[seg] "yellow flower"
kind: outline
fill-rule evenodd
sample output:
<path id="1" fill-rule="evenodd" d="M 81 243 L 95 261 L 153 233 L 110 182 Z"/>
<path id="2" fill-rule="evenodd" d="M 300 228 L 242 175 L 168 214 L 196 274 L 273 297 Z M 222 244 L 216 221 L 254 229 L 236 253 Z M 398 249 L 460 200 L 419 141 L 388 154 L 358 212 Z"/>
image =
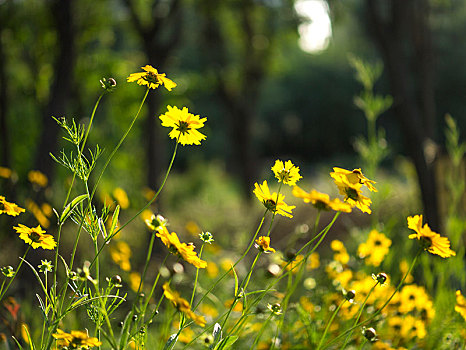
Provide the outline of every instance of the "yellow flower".
<path id="1" fill-rule="evenodd" d="M 334 172 L 330 173 L 331 177 L 335 179 L 342 177 L 346 178 L 350 184 L 360 184 L 364 185 L 371 191 L 377 192 L 377 189 L 372 185 L 376 182 L 366 178 L 362 173 L 361 169 L 355 169 L 352 171 L 336 167 L 333 167 Z"/>
<path id="2" fill-rule="evenodd" d="M 37 170 L 32 170 L 28 172 L 28 178 L 31 183 L 39 186 L 40 187 L 46 187 L 48 183 L 48 179 L 46 175 L 41 172 Z"/>
<path id="3" fill-rule="evenodd" d="M 115 263 L 119 265 L 122 270 L 126 271 L 130 271 L 131 269 L 130 258 L 132 254 L 131 250 L 129 246 L 126 242 L 122 241 L 117 241 L 116 243 L 111 246 L 109 250 L 111 258 Z"/>
<path id="4" fill-rule="evenodd" d="M 135 73 L 131 74 L 127 79 L 128 82 L 132 82 L 136 81 L 138 85 L 145 85 L 152 89 L 156 89 L 159 85 L 163 85 L 169 92 L 173 88 L 177 86 L 177 84 L 171 80 L 167 78 L 165 73 L 158 73 L 157 69 L 156 69 L 149 65 L 145 65 L 147 66 L 141 67 L 145 72 Z"/>
<path id="5" fill-rule="evenodd" d="M 5 197 L 1 196 L 0 197 L 0 215 L 4 213 L 11 216 L 16 216 L 25 211 L 26 210 L 22 208 L 13 203 L 9 202 L 6 201 Z"/>
<path id="6" fill-rule="evenodd" d="M 253 192 L 256 196 L 263 204 L 268 210 L 286 217 L 292 218 L 292 210 L 296 207 L 287 205 L 284 201 L 284 195 L 278 194 L 275 192 L 271 194 L 266 180 L 265 179 L 262 185 L 255 183 L 255 188 Z"/>
<path id="7" fill-rule="evenodd" d="M 212 279 L 218 276 L 219 270 L 218 265 L 213 262 L 209 262 L 207 263 L 206 272 L 209 278 L 213 278 Z"/>
<path id="8" fill-rule="evenodd" d="M 429 302 L 430 300 L 429 296 L 426 291 L 424 287 L 413 284 L 404 286 L 399 295 L 400 305 L 398 310 L 402 313 L 406 313 L 416 309 L 418 310 L 423 308 L 425 304 Z"/>
<path id="9" fill-rule="evenodd" d="M 401 325 L 400 333 L 403 338 L 408 339 L 415 337 L 422 339 L 426 336 L 426 331 L 424 322 L 415 318 L 411 315 L 406 315 L 403 319 Z"/>
<path id="10" fill-rule="evenodd" d="M 450 243 L 448 238 L 440 236 L 441 235 L 431 230 L 427 223 L 422 226 L 422 215 L 416 215 L 413 217 L 407 217 L 408 227 L 417 233 L 409 235 L 409 239 L 416 239 L 420 240 L 423 247 L 428 251 L 433 254 L 439 255 L 443 258 L 457 255 L 454 251 L 450 249 Z"/>
<path id="11" fill-rule="evenodd" d="M 5 167 L 1 167 L 0 165 L 0 177 L 5 178 L 10 178 L 12 174 L 13 173 L 11 169 Z"/>
<path id="12" fill-rule="evenodd" d="M 194 250 L 194 245 L 192 244 L 181 243 L 175 231 L 170 234 L 165 226 L 159 226 L 156 232 L 156 236 L 160 238 L 164 244 L 173 254 L 177 254 L 183 258 L 187 262 L 193 265 L 198 268 L 207 268 L 207 262 L 199 258 Z"/>
<path id="13" fill-rule="evenodd" d="M 371 212 L 370 205 L 372 202 L 369 198 L 364 196 L 361 190 L 362 184 L 358 183 L 351 183 L 346 176 L 339 173 L 331 173 L 331 175 L 334 179 L 334 181 L 337 186 L 339 190 L 340 194 L 345 196 L 345 201 L 353 207 L 355 206 L 363 212 L 370 214 Z"/>
<path id="14" fill-rule="evenodd" d="M 278 180 L 278 182 L 282 182 L 287 185 L 292 186 L 296 185 L 296 183 L 303 177 L 299 173 L 300 168 L 296 166 L 289 160 L 284 163 L 280 160 L 276 160 L 275 165 L 270 169 L 274 172 L 275 176 Z"/>
<path id="15" fill-rule="evenodd" d="M 349 256 L 345 247 L 343 244 L 344 243 L 339 240 L 333 240 L 331 243 L 331 249 L 336 252 L 334 255 L 334 260 L 339 262 L 344 265 L 348 263 L 349 260 Z"/>
<path id="16" fill-rule="evenodd" d="M 341 201 L 337 198 L 332 200 L 331 201 L 329 195 L 313 190 L 310 192 L 303 191 L 300 187 L 296 186 L 293 189 L 292 193 L 295 197 L 302 198 L 305 203 L 311 203 L 315 208 L 319 210 L 323 210 L 327 211 L 332 210 L 350 213 L 352 211 L 352 207 L 347 203 Z"/>
<path id="17" fill-rule="evenodd" d="M 358 254 L 360 258 L 365 258 L 366 264 L 375 266 L 379 266 L 389 251 L 392 241 L 383 234 L 376 230 L 372 230 L 369 235 L 368 239 L 365 243 L 361 243 L 358 248 Z"/>
<path id="18" fill-rule="evenodd" d="M 116 200 L 122 209 L 126 209 L 128 208 L 130 203 L 128 197 L 126 193 L 122 188 L 118 187 L 113 190 L 113 195 Z"/>
<path id="19" fill-rule="evenodd" d="M 139 286 L 141 282 L 141 277 L 140 273 L 136 272 L 131 272 L 129 275 L 129 285 L 131 289 L 135 292 L 137 292 L 139 288 Z"/>
<path id="20" fill-rule="evenodd" d="M 207 119 L 208 118 L 199 118 L 199 116 L 188 112 L 188 108 L 184 107 L 181 110 L 176 107 L 167 106 L 168 112 L 159 117 L 162 122 L 161 126 L 168 127 L 173 127 L 172 131 L 169 133 L 169 137 L 176 140 L 183 145 L 200 145 L 202 140 L 206 140 L 206 136 L 197 130 L 203 127 Z"/>
<path id="21" fill-rule="evenodd" d="M 25 225 L 19 224 L 19 226 L 14 228 L 20 235 L 19 237 L 27 243 L 31 245 L 33 249 L 40 247 L 44 249 L 48 249 L 50 250 L 55 248 L 56 244 L 52 235 L 46 234 L 45 235 L 46 231 L 42 230 L 39 224 L 36 228 L 29 228 Z"/>
<path id="22" fill-rule="evenodd" d="M 464 319 L 466 322 L 466 298 L 462 295 L 460 290 L 457 290 L 456 293 L 456 300 L 455 311 L 456 311 L 461 314 L 461 315 Z"/>
<path id="23" fill-rule="evenodd" d="M 26 201 L 26 206 L 29 212 L 33 212 L 32 213 L 41 226 L 45 227 L 43 228 L 47 228 L 50 226 L 50 222 L 38 205 L 33 201 L 29 199 L 27 200 Z"/>
<path id="24" fill-rule="evenodd" d="M 270 247 L 270 237 L 262 236 L 259 237 L 259 238 L 255 240 L 256 245 L 255 243 L 256 248 L 261 250 L 262 252 L 267 253 L 274 253 L 275 251 L 275 249 Z"/>
<path id="25" fill-rule="evenodd" d="M 307 268 L 310 269 L 315 269 L 319 267 L 320 265 L 320 258 L 319 253 L 315 252 L 309 256 L 309 260 L 307 264 Z"/>
<path id="26" fill-rule="evenodd" d="M 299 271 L 299 267 L 298 266 L 303 263 L 304 257 L 302 254 L 300 254 L 296 256 L 290 261 L 285 261 L 281 264 L 287 269 L 285 270 L 289 271 L 291 270 L 293 274 L 295 274 Z"/>
<path id="27" fill-rule="evenodd" d="M 171 289 L 168 282 L 163 284 L 164 295 L 174 306 L 178 311 L 183 312 L 187 316 L 192 319 L 195 323 L 203 327 L 205 326 L 206 322 L 205 317 L 197 315 L 191 310 L 189 303 L 186 299 L 182 298 L 179 293 Z"/>
<path id="28" fill-rule="evenodd" d="M 67 333 L 57 328 L 57 333 L 51 334 L 57 341 L 57 346 L 62 347 L 66 347 L 70 349 L 80 349 L 84 348 L 87 349 L 98 346 L 102 344 L 97 338 L 93 337 L 89 337 L 86 332 L 72 330 L 71 333 Z"/>

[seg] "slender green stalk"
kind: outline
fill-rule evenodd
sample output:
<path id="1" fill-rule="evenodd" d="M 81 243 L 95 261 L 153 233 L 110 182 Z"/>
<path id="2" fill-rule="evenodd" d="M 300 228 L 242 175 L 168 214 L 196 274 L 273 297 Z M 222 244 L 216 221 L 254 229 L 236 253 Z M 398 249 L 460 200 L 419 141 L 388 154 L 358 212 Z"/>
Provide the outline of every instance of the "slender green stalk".
<path id="1" fill-rule="evenodd" d="M 372 287 L 366 297 L 364 301 L 360 306 L 358 310 L 358 313 L 353 324 L 354 327 L 357 323 L 358 323 L 361 316 L 364 308 L 369 298 L 373 291 L 379 283 L 379 281 L 376 281 L 376 282 Z M 350 339 L 353 332 L 354 331 L 350 331 L 348 334 L 342 347 L 344 350 L 346 345 Z"/>
<path id="2" fill-rule="evenodd" d="M 290 274 L 303 263 L 306 258 L 316 250 L 325 237 L 328 232 L 340 214 L 340 212 L 337 212 L 331 222 L 318 234 L 312 239 L 303 246 L 295 255 L 298 255 L 311 244 L 317 239 L 320 238 L 318 242 L 306 255 L 304 259 L 298 262 L 287 271 L 279 277 L 273 280 L 266 289 L 263 290 L 250 305 L 248 305 L 247 309 L 243 311 L 243 315 L 247 315 L 251 308 L 257 304 L 272 288 L 284 278 Z M 230 332 L 231 335 L 241 322 L 243 318 L 242 316 L 233 326 Z M 283 270 L 286 270 L 288 266 L 293 262 L 289 261 L 284 267 Z"/>
<path id="3" fill-rule="evenodd" d="M 194 300 L 195 292 L 197 287 L 199 272 L 200 269 L 198 268 L 196 268 L 196 274 L 193 289 L 190 301 L 190 308 L 192 305 Z M 201 259 L 203 250 L 205 244 L 203 241 L 203 245 L 202 243 L 199 253 L 199 259 Z"/>
<path id="4" fill-rule="evenodd" d="M 144 316 L 151 298 L 152 298 L 153 295 L 155 291 L 155 289 L 161 274 L 160 270 L 165 264 L 167 259 L 170 254 L 167 254 L 164 259 L 159 269 L 159 271 L 157 275 L 151 288 L 151 290 L 147 298 L 142 310 L 142 315 Z M 158 305 L 156 309 L 158 309 Z"/>
<path id="5" fill-rule="evenodd" d="M 273 315 L 272 311 L 270 314 L 263 324 L 252 345 L 250 349 L 254 349 L 257 345 L 260 339 L 268 325 L 273 316 Z"/>
<path id="6" fill-rule="evenodd" d="M 197 308 L 201 303 L 210 293 L 234 268 L 237 265 L 242 261 L 249 251 L 253 245 L 256 238 L 262 226 L 265 219 L 266 213 L 267 215 L 268 210 L 266 210 L 256 231 L 252 238 L 248 247 L 247 248 L 237 261 L 229 269 L 208 289 L 196 304 L 192 310 L 195 311 Z"/>
<path id="7" fill-rule="evenodd" d="M 177 140 L 173 154 L 166 173 L 161 185 L 159 189 L 150 201 L 149 201 L 131 218 L 110 236 L 108 236 L 104 243 L 101 246 L 97 255 L 98 256 L 105 247 L 107 243 L 130 223 L 135 219 L 145 210 L 157 199 L 163 188 L 167 180 L 175 159 L 177 152 L 178 144 L 178 140 Z M 95 257 L 91 264 L 92 267 L 95 262 Z"/>
<path id="8" fill-rule="evenodd" d="M 333 313 L 329 321 L 328 322 L 323 334 L 322 335 L 320 339 L 319 346 L 318 344 L 317 350 L 320 350 L 321 347 L 329 329 L 332 322 L 340 309 L 347 300 L 345 298 L 338 306 L 334 312 Z"/>
<path id="9" fill-rule="evenodd" d="M 4 289 L 2 287 L 2 291 L 0 295 L 0 301 L 2 301 L 4 296 L 5 295 L 16 276 L 20 269 L 25 259 L 27 254 L 29 251 L 31 247 L 29 244 L 22 258 L 20 258 L 20 262 L 19 262 L 18 266 L 13 275 L 9 281 L 7 285 Z"/>
<path id="10" fill-rule="evenodd" d="M 367 342 L 367 340 L 368 339 L 364 338 L 362 343 L 360 345 L 358 349 L 358 350 L 362 350 L 364 346 Z"/>
<path id="11" fill-rule="evenodd" d="M 334 343 L 355 329 L 369 322 L 381 313 L 383 310 L 390 302 L 396 293 L 399 291 L 408 275 L 410 274 L 416 263 L 418 258 L 424 249 L 422 247 L 416 255 L 410 267 L 406 273 L 403 278 L 397 286 L 395 290 L 382 306 L 368 318 L 366 320 L 359 323 L 353 326 L 332 340 L 325 345 L 328 346 Z"/>
<path id="12" fill-rule="evenodd" d="M 92 111 L 88 127 L 87 127 L 81 147 L 78 151 L 78 159 L 81 159 L 91 128 L 94 118 L 97 109 L 103 96 L 106 93 L 102 93 L 97 100 Z M 57 240 L 57 245 L 55 249 L 54 262 L 54 275 L 53 282 L 54 296 L 56 296 L 57 280 L 58 259 L 59 249 L 61 234 L 63 223 L 60 223 L 58 227 Z M 62 207 L 62 212 L 67 204 L 69 200 L 74 183 L 76 177 L 76 173 L 74 171 L 70 185 L 68 189 L 67 194 Z"/>

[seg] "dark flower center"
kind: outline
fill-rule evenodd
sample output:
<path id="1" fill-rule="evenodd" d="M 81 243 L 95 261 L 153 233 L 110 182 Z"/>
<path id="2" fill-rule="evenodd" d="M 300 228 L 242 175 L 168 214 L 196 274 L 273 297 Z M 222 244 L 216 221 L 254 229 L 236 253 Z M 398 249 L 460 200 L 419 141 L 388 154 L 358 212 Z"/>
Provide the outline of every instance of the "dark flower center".
<path id="1" fill-rule="evenodd" d="M 35 232 L 31 232 L 29 235 L 29 237 L 33 243 L 37 243 L 41 241 L 41 235 L 39 233 Z"/>
<path id="2" fill-rule="evenodd" d="M 180 133 L 184 134 L 188 132 L 190 130 L 189 123 L 185 121 L 180 121 L 177 129 Z"/>
<path id="3" fill-rule="evenodd" d="M 274 200 L 270 199 L 263 201 L 265 207 L 269 210 L 271 211 L 275 211 L 276 209 L 276 202 Z"/>
<path id="4" fill-rule="evenodd" d="M 345 190 L 345 192 L 348 198 L 353 200 L 356 201 L 358 200 L 359 196 L 358 191 L 350 187 L 347 187 Z"/>

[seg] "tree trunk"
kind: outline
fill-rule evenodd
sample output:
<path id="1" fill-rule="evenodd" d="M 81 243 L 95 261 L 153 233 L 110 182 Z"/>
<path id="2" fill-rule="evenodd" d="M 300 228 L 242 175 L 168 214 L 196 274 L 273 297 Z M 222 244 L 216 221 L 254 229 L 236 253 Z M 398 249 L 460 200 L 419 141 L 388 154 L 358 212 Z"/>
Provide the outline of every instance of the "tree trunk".
<path id="1" fill-rule="evenodd" d="M 416 169 L 426 220 L 433 229 L 440 230 L 441 226 L 438 207 L 436 179 L 433 163 L 435 156 L 435 147 L 431 147 L 435 139 L 435 108 L 433 74 L 433 54 L 428 23 L 428 3 L 424 0 L 389 0 L 390 11 L 382 15 L 377 6 L 378 1 L 366 0 L 368 15 L 369 32 L 381 53 L 388 72 L 391 93 L 394 99 L 394 110 L 401 130 L 408 155 L 412 160 Z M 415 62 L 414 69 L 410 69 L 409 62 Z"/>
<path id="2" fill-rule="evenodd" d="M 56 153 L 58 146 L 58 138 L 59 128 L 52 116 L 59 117 L 65 115 L 67 106 L 70 96 L 73 76 L 75 38 L 75 31 L 73 25 L 73 0 L 55 0 L 51 6 L 51 10 L 54 16 L 57 34 L 58 53 L 54 65 L 54 80 L 52 86 L 49 100 L 42 116 L 42 129 L 37 153 L 35 163 L 35 169 L 39 170 L 50 178 L 54 175 L 55 164 L 48 153 Z"/>

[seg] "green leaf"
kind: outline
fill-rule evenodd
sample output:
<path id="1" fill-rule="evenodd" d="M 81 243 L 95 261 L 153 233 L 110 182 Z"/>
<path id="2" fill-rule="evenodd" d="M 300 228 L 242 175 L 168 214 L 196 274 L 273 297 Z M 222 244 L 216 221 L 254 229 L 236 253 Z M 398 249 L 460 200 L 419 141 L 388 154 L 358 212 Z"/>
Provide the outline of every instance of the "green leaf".
<path id="1" fill-rule="evenodd" d="M 64 223 L 66 219 L 70 216 L 74 208 L 88 197 L 87 193 L 83 195 L 81 195 L 73 199 L 65 208 L 59 220 L 59 224 L 60 224 Z"/>
<path id="2" fill-rule="evenodd" d="M 169 350 L 173 349 L 173 348 L 177 341 L 178 337 L 179 334 L 177 333 L 173 334 L 172 334 L 167 341 L 163 349 L 164 350 Z"/>
<path id="3" fill-rule="evenodd" d="M 116 227 L 117 227 L 119 214 L 120 210 L 120 206 L 118 205 L 117 205 L 113 214 L 111 226 L 109 231 L 109 235 L 110 239 L 112 237 Z"/>
<path id="4" fill-rule="evenodd" d="M 230 348 L 236 342 L 238 338 L 238 336 L 234 336 L 230 335 L 225 338 L 225 340 L 218 344 L 214 349 L 215 350 L 220 350 L 218 349 L 226 350 Z"/>

